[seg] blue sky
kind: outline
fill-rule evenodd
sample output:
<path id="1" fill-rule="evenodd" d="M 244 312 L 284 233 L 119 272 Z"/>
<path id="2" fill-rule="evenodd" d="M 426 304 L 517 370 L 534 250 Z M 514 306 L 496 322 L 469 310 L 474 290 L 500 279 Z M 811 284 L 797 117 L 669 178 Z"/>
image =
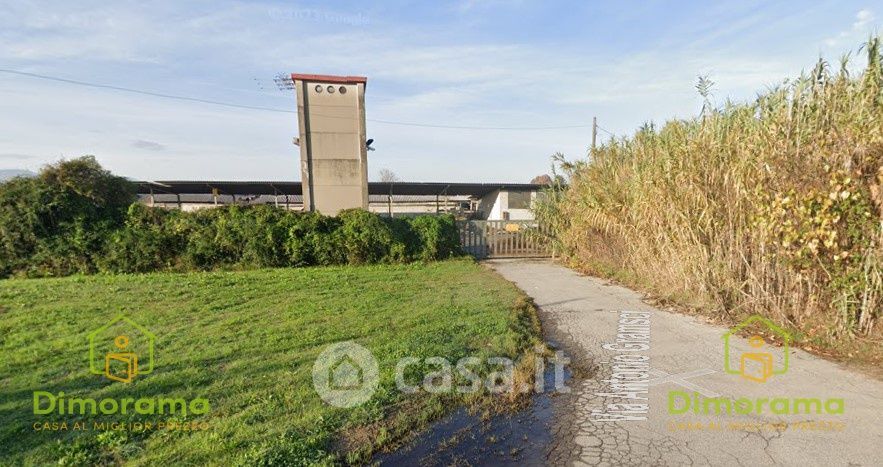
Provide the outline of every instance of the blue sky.
<path id="1" fill-rule="evenodd" d="M 380 121 L 479 127 L 535 127 L 589 125 L 595 115 L 604 129 L 618 135 L 631 133 L 641 123 L 695 115 L 703 103 L 694 88 L 698 74 L 708 75 L 715 83 L 714 100 L 744 100 L 813 64 L 821 56 L 833 62 L 880 29 L 883 4 L 866 1 L 600 2 L 503 1 L 419 2 L 143 2 L 1 1 L 0 7 L 0 68 L 251 106 L 295 110 L 294 94 L 276 90 L 272 77 L 281 72 L 367 75 L 368 136 L 375 139 L 376 151 L 368 153 L 371 176 L 386 167 L 407 181 L 525 181 L 549 170 L 549 155 L 561 151 L 571 158 L 584 157 L 592 136 L 589 127 L 546 130 L 471 130 L 392 125 Z M 240 109 L 79 86 L 0 72 L 0 168 L 36 169 L 48 162 L 92 153 L 113 172 L 139 179 L 297 180 L 298 154 L 290 139 L 297 134 L 296 114 Z"/>

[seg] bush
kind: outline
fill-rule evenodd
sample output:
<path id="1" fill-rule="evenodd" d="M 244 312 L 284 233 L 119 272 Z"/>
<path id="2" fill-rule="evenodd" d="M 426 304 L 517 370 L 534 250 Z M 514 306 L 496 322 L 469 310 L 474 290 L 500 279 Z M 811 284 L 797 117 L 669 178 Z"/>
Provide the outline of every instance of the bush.
<path id="1" fill-rule="evenodd" d="M 361 209 L 348 209 L 340 212 L 338 217 L 341 221 L 340 234 L 346 257 L 346 261 L 350 264 L 359 264 L 383 262 L 388 262 L 391 258 L 390 252 L 395 242 L 390 227 L 377 215 Z M 396 247 L 397 250 L 403 250 L 403 247 Z"/>
<path id="2" fill-rule="evenodd" d="M 176 221 L 180 216 L 180 212 L 151 208 L 138 204 L 133 204 L 129 207 L 124 228 L 116 231 L 111 235 L 105 249 L 105 254 L 99 264 L 101 270 L 107 272 L 133 273 L 176 268 L 181 254 L 187 243 L 186 232 L 175 228 Z"/>
<path id="3" fill-rule="evenodd" d="M 390 248 L 388 257 L 389 261 L 398 263 L 411 261 L 418 258 L 418 254 L 421 248 L 420 239 L 419 235 L 415 232 L 408 218 L 383 218 L 383 220 L 388 226 L 394 241 Z"/>
<path id="4" fill-rule="evenodd" d="M 453 215 L 443 215 L 439 216 L 417 216 L 410 221 L 411 227 L 418 237 L 418 248 L 415 258 L 426 261 L 449 258 L 459 253 L 460 249 L 459 234 Z"/>
<path id="5" fill-rule="evenodd" d="M 0 275 L 55 276 L 77 273 L 138 273 L 161 270 L 201 270 L 232 267 L 241 268 L 352 264 L 397 263 L 418 260 L 428 261 L 450 257 L 459 250 L 457 228 L 451 216 L 422 216 L 411 219 L 386 219 L 362 209 L 343 210 L 337 217 L 283 210 L 270 206 L 228 206 L 189 212 L 148 207 L 134 202 L 134 188 L 131 183 L 106 171 L 90 156 L 45 167 L 38 178 L 15 178 L 0 185 Z"/>
<path id="6" fill-rule="evenodd" d="M 41 202 L 44 198 L 45 185 L 35 178 L 16 177 L 0 185 L 0 277 L 5 277 L 13 272 L 27 269 L 36 250 L 40 238 L 45 237 L 42 219 L 46 216 L 45 211 L 45 205 Z"/>
<path id="7" fill-rule="evenodd" d="M 330 264 L 338 264 L 341 260 L 342 254 L 338 240 L 334 234 L 336 227 L 332 219 L 313 212 L 306 212 L 302 213 L 294 213 L 291 218 L 285 245 L 285 250 L 290 266 L 307 266 L 315 264 L 325 265 Z"/>
<path id="8" fill-rule="evenodd" d="M 45 167 L 36 178 L 15 178 L 0 184 L 0 277 L 16 274 L 35 276 L 56 276 L 77 273 L 92 273 L 97 270 L 96 261 L 103 252 L 106 240 L 121 226 L 129 206 L 135 199 L 135 186 L 123 178 L 115 176 L 100 166 L 92 155 L 61 162 Z"/>
<path id="9" fill-rule="evenodd" d="M 316 213 L 284 211 L 270 206 L 243 207 L 237 206 L 213 208 L 190 213 L 132 205 L 124 228 L 111 236 L 103 269 L 110 272 L 143 272 L 162 269 L 201 270 L 223 267 L 273 267 L 352 264 L 399 263 L 417 260 L 428 261 L 447 258 L 459 252 L 458 234 L 452 217 L 421 216 L 411 219 L 386 219 L 362 209 L 344 210 L 335 218 Z"/>
<path id="10" fill-rule="evenodd" d="M 204 270 L 235 262 L 235 251 L 229 251 L 230 242 L 226 239 L 218 239 L 219 222 L 224 210 L 229 208 L 196 211 L 184 215 L 179 228 L 187 233 L 187 243 L 182 254 L 182 263 L 186 269 Z"/>
<path id="11" fill-rule="evenodd" d="M 317 213 L 310 213 L 309 215 L 315 217 L 315 228 L 306 234 L 307 241 L 315 261 L 313 264 L 320 265 L 327 265 L 344 264 L 346 260 L 346 256 L 343 244 L 342 234 L 340 230 L 341 222 L 339 218 L 331 217 L 327 217 Z"/>
<path id="12" fill-rule="evenodd" d="M 285 253 L 285 245 L 289 229 L 290 214 L 270 206 L 241 207 L 233 206 L 219 209 L 206 210 L 200 213 L 208 216 L 214 220 L 215 229 L 211 233 L 214 238 L 214 244 L 220 249 L 223 263 L 236 263 L 249 267 L 276 267 L 288 265 L 288 259 Z"/>

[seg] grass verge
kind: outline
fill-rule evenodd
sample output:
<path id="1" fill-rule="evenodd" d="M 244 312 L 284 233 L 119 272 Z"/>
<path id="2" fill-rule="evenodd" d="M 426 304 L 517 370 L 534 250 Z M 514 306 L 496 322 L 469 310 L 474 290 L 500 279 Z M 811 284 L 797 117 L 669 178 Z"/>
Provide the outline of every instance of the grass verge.
<path id="1" fill-rule="evenodd" d="M 3 464 L 151 464 L 266 465 L 365 461 L 375 450 L 396 445 L 407 433 L 439 416 L 454 404 L 478 402 L 483 395 L 421 394 L 405 397 L 395 389 L 393 369 L 398 358 L 439 356 L 453 362 L 462 357 L 517 356 L 538 342 L 539 327 L 531 304 L 513 285 L 468 259 L 427 264 L 256 270 L 252 271 L 79 277 L 0 281 L 0 458 Z M 338 409 L 323 403 L 312 387 L 312 364 L 319 353 L 330 343 L 352 340 L 370 349 L 380 364 L 380 386 L 370 401 L 354 409 Z M 127 385 L 89 373 L 88 335 L 122 311 L 155 334 L 155 370 Z M 33 392 L 39 390 L 78 398 L 204 397 L 211 403 L 208 414 L 170 417 L 158 415 L 33 415 Z M 93 422 L 165 421 L 206 423 L 205 431 L 93 429 Z M 45 422 L 68 422 L 68 429 L 34 430 Z M 83 422 L 87 430 L 73 430 L 73 422 Z M 417 374 L 436 369 L 418 365 Z"/>

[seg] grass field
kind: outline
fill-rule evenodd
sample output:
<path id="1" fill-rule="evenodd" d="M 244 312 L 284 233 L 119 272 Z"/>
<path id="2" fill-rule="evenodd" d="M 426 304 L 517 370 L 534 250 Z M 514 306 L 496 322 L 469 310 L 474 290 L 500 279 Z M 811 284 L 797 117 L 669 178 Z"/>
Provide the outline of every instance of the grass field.
<path id="1" fill-rule="evenodd" d="M 374 449 L 394 444 L 402 434 L 442 413 L 453 402 L 464 402 L 466 397 L 448 395 L 404 397 L 393 388 L 394 361 L 405 356 L 443 356 L 453 361 L 465 355 L 515 355 L 534 343 L 538 329 L 533 313 L 516 287 L 467 259 L 443 262 L 411 265 L 258 270 L 254 271 L 78 277 L 0 281 L 0 464 L 189 464 L 260 465 L 341 461 L 362 459 Z M 202 397 L 210 401 L 208 414 L 180 416 L 170 421 L 206 423 L 208 430 L 91 430 L 94 421 L 169 421 L 162 415 L 33 415 L 33 390 L 81 398 Z M 335 409 L 323 403 L 312 388 L 311 364 L 326 345 L 351 339 L 370 349 L 380 362 L 380 388 L 370 401 L 356 409 Z M 88 335 L 122 311 L 156 335 L 156 368 L 129 384 L 114 382 L 88 371 Z M 34 430 L 34 423 L 86 421 L 88 431 Z"/>

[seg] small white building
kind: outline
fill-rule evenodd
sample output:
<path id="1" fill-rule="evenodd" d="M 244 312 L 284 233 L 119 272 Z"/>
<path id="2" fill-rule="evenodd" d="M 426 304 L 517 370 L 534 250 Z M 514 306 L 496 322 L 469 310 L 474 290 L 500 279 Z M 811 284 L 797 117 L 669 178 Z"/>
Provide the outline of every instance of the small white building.
<path id="1" fill-rule="evenodd" d="M 534 220 L 534 215 L 532 208 L 539 194 L 538 189 L 509 189 L 505 188 L 492 191 L 481 197 L 476 210 L 480 218 L 487 220 Z"/>

